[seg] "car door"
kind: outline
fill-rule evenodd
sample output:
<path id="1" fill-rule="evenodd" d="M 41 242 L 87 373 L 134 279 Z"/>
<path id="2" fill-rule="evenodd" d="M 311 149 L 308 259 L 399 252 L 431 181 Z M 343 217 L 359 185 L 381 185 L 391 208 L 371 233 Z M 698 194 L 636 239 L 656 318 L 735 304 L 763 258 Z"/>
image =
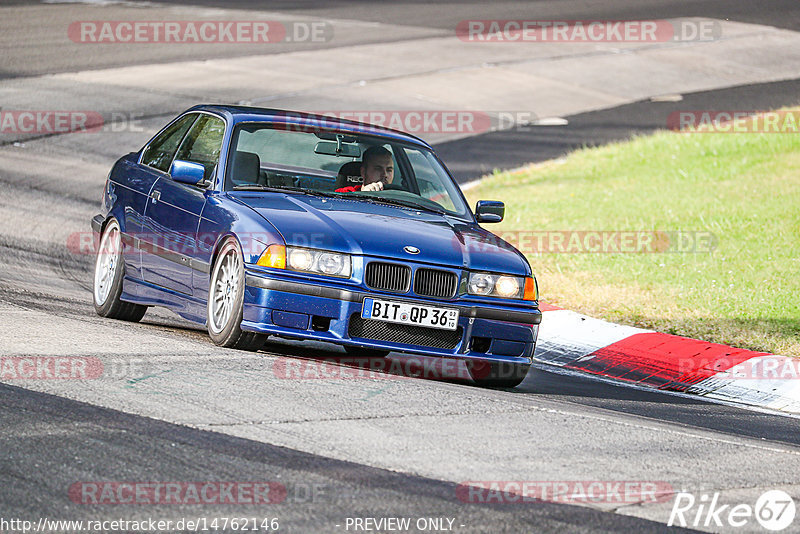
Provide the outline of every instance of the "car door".
<path id="1" fill-rule="evenodd" d="M 196 112 L 181 117 L 171 123 L 158 134 L 145 146 L 139 159 L 126 164 L 125 174 L 127 179 L 124 187 L 116 188 L 119 195 L 127 195 L 124 199 L 127 236 L 123 237 L 134 246 L 134 252 L 126 255 L 126 266 L 128 275 L 142 279 L 142 242 L 147 243 L 151 240 L 143 236 L 143 228 L 145 212 L 152 189 L 159 178 L 165 175 L 180 144 L 198 116 Z"/>
<path id="2" fill-rule="evenodd" d="M 142 265 L 144 280 L 161 287 L 187 295 L 192 295 L 192 260 L 197 254 L 196 238 L 201 215 L 206 201 L 206 188 L 177 182 L 165 173 L 156 182 L 152 188 L 145 212 L 143 233 L 153 237 L 149 253 L 143 254 Z M 181 160 L 202 164 L 205 169 L 204 179 L 208 180 L 212 178 L 218 163 L 225 127 L 224 120 L 205 113 L 199 116 L 183 139 L 172 161 Z"/>

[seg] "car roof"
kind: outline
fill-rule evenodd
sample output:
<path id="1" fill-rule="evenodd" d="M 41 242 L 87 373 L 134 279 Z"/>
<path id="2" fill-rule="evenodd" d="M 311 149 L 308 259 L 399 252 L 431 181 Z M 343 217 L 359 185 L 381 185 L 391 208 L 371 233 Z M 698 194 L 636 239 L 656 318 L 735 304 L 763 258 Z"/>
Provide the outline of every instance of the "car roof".
<path id="1" fill-rule="evenodd" d="M 205 111 L 229 116 L 234 124 L 246 122 L 266 122 L 284 124 L 293 124 L 298 126 L 317 127 L 345 132 L 378 136 L 421 146 L 432 149 L 430 145 L 416 136 L 400 131 L 357 121 L 330 116 L 287 110 L 234 105 L 222 105 L 202 104 L 193 107 L 186 111 Z"/>

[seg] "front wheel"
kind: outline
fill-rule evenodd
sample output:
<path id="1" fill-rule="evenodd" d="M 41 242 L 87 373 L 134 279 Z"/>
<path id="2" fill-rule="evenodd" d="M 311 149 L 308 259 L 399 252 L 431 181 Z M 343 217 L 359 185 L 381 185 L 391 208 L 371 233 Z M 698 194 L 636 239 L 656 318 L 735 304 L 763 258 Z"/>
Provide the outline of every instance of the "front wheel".
<path id="1" fill-rule="evenodd" d="M 209 334 L 214 343 L 220 346 L 231 348 L 254 351 L 262 347 L 266 339 L 265 335 L 241 330 L 245 282 L 243 262 L 243 257 L 236 240 L 229 237 L 223 244 L 212 268 L 207 309 L 207 326 Z"/>
<path id="2" fill-rule="evenodd" d="M 481 360 L 467 362 L 467 367 L 472 378 L 478 385 L 488 387 L 511 388 L 518 386 L 526 377 L 531 364 L 520 364 L 504 362 L 492 362 Z"/>
<path id="3" fill-rule="evenodd" d="M 93 281 L 93 304 L 98 315 L 110 318 L 138 322 L 146 312 L 147 306 L 140 305 L 120 300 L 125 272 L 121 235 L 119 224 L 115 219 L 111 219 L 104 228 L 97 253 Z"/>

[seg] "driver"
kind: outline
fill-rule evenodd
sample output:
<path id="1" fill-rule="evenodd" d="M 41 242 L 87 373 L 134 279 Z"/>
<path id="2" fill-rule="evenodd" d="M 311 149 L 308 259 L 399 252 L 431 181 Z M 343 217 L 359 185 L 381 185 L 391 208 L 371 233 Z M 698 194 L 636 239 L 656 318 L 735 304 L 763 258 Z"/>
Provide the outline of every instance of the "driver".
<path id="1" fill-rule="evenodd" d="M 362 158 L 361 175 L 363 179 L 363 183 L 359 185 L 344 187 L 335 190 L 337 192 L 379 191 L 384 189 L 385 185 L 393 183 L 393 159 L 390 151 L 381 146 L 372 146 L 365 151 Z"/>

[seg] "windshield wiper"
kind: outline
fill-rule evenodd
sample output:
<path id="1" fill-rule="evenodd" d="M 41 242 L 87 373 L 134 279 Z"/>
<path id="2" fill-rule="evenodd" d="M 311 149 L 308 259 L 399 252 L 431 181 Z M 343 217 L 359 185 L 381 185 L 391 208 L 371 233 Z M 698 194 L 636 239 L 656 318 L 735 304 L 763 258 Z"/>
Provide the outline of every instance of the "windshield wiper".
<path id="1" fill-rule="evenodd" d="M 257 184 L 249 184 L 234 186 L 232 190 L 241 191 L 257 191 L 280 192 L 300 193 L 313 196 L 332 197 L 336 197 L 340 196 L 335 194 L 321 191 L 288 186 L 272 186 Z"/>
<path id="2" fill-rule="evenodd" d="M 395 205 L 415 209 L 425 210 L 426 211 L 443 215 L 449 214 L 445 210 L 427 206 L 413 202 L 390 198 L 358 195 L 358 198 L 364 199 L 371 202 Z"/>
<path id="3" fill-rule="evenodd" d="M 272 186 L 257 184 L 242 185 L 234 186 L 232 190 L 241 191 L 257 191 L 280 192 L 298 193 L 313 196 L 333 198 L 351 198 L 356 197 L 374 203 L 385 204 L 399 206 L 417 210 L 422 210 L 442 215 L 448 215 L 448 211 L 420 204 L 410 201 L 357 194 L 352 194 L 343 195 L 335 193 L 289 186 Z"/>
<path id="4" fill-rule="evenodd" d="M 329 192 L 311 189 L 306 189 L 298 187 L 288 186 L 281 186 L 273 188 L 280 191 L 284 191 L 295 192 L 314 196 L 329 197 L 339 197 L 339 195 L 331 192 Z"/>
<path id="5" fill-rule="evenodd" d="M 265 185 L 257 184 L 248 184 L 246 185 L 237 185 L 232 188 L 235 191 L 262 191 L 279 192 L 280 188 Z"/>

